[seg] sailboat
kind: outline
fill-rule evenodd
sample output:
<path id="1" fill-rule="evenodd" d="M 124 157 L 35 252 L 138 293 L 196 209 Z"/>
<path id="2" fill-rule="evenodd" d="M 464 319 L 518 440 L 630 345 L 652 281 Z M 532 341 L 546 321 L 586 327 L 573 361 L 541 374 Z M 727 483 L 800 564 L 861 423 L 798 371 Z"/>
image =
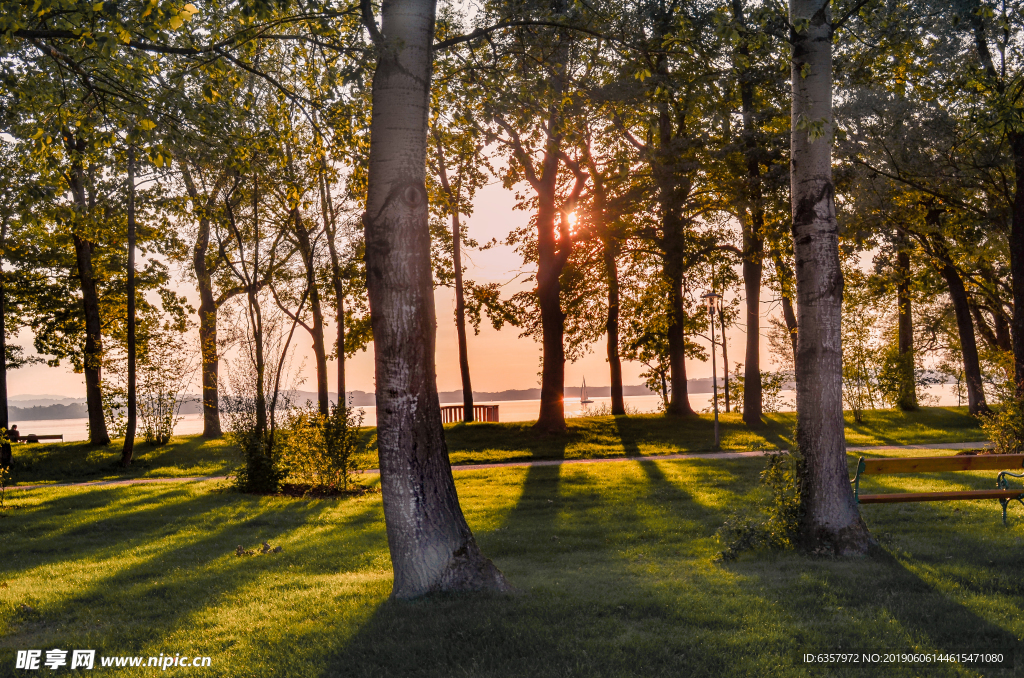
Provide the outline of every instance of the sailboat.
<path id="1" fill-rule="evenodd" d="M 581 397 L 580 401 L 582 405 L 589 404 L 595 402 L 591 399 L 588 399 L 587 394 L 585 378 L 584 376 L 581 389 Z"/>

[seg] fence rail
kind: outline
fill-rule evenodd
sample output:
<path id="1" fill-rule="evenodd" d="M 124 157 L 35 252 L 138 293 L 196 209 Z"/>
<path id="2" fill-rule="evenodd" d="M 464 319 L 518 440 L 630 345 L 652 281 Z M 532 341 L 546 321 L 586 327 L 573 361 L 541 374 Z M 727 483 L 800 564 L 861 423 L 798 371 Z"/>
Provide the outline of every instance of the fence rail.
<path id="1" fill-rule="evenodd" d="M 499 422 L 498 405 L 473 405 L 474 420 L 482 422 Z M 454 405 L 452 406 L 443 406 L 440 408 L 443 423 L 452 423 L 459 422 L 464 420 L 464 405 Z"/>

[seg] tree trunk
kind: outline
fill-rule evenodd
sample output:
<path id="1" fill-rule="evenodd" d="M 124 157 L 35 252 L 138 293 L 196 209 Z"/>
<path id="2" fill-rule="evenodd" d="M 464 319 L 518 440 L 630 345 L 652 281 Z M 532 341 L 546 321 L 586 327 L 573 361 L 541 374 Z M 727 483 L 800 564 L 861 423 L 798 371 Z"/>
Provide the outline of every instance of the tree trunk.
<path id="1" fill-rule="evenodd" d="M 760 166 L 756 154 L 758 150 L 754 116 L 753 87 L 749 65 L 749 47 L 743 41 L 736 50 L 745 59 L 739 81 L 744 137 L 744 151 L 747 173 L 746 199 L 749 218 L 741 220 L 743 254 L 742 267 L 745 295 L 746 344 L 745 348 L 743 421 L 750 427 L 757 428 L 764 426 L 762 418 L 763 408 L 760 372 L 760 295 L 764 250 L 764 209 Z M 734 19 L 741 24 L 745 24 L 742 0 L 732 0 Z"/>
<path id="2" fill-rule="evenodd" d="M 443 190 L 447 196 L 451 211 L 453 252 L 454 286 L 456 305 L 456 323 L 460 369 L 463 392 L 464 415 L 462 420 L 467 423 L 474 421 L 473 398 L 469 367 L 465 317 L 465 307 L 462 264 L 461 263 L 461 228 L 458 197 L 448 181 L 445 157 L 442 142 L 437 139 L 437 159 L 439 171 L 439 177 Z"/>
<path id="3" fill-rule="evenodd" d="M 464 422 L 473 422 L 475 418 L 473 409 L 474 405 L 468 358 L 467 336 L 466 331 L 464 293 L 461 260 L 461 235 L 458 209 L 452 212 L 452 227 L 455 285 L 456 309 L 456 323 L 458 342 L 460 371 L 463 391 L 464 411 Z"/>
<path id="4" fill-rule="evenodd" d="M 625 409 L 622 382 L 622 372 L 619 351 L 619 315 L 620 311 L 619 290 L 619 283 L 616 259 L 611 238 L 606 238 L 604 244 L 605 267 L 608 275 L 608 307 L 606 325 L 607 340 L 606 353 L 610 371 L 610 381 L 611 411 L 612 415 L 625 415 Z"/>
<path id="5" fill-rule="evenodd" d="M 363 4 L 364 17 L 377 44 L 378 60 L 373 79 L 371 137 L 365 229 L 367 278 L 374 341 L 379 453 L 384 514 L 394 574 L 393 597 L 406 599 L 435 591 L 490 589 L 504 591 L 510 588 L 497 568 L 481 553 L 461 511 L 447 453 L 436 387 L 434 356 L 436 324 L 432 286 L 425 168 L 435 4 L 433 0 L 384 0 L 382 30 L 378 33 L 368 2 Z"/>
<path id="6" fill-rule="evenodd" d="M 942 264 L 940 272 L 948 287 L 956 318 L 961 347 L 968 398 L 969 413 L 976 415 L 989 412 L 985 398 L 974 326 L 971 316 L 967 293 L 960 274 L 947 258 Z"/>
<path id="7" fill-rule="evenodd" d="M 670 305 L 670 315 L 668 331 L 670 380 L 671 384 L 671 397 L 665 414 L 680 416 L 697 416 L 688 400 L 687 380 L 685 362 L 685 315 L 682 274 L 682 254 L 678 252 L 666 253 L 666 258 L 671 257 L 672 261 L 666 264 L 670 287 L 669 297 Z"/>
<path id="8" fill-rule="evenodd" d="M 128 183 L 127 210 L 128 244 L 127 297 L 127 415 L 126 430 L 121 459 L 121 467 L 131 466 L 137 422 L 136 365 L 136 352 L 135 255 L 136 233 L 135 210 L 135 148 L 129 145 L 127 179 Z"/>
<path id="9" fill-rule="evenodd" d="M 324 324 L 324 318 L 316 279 L 315 260 L 309 233 L 302 219 L 300 212 L 297 207 L 293 212 L 293 221 L 301 255 L 306 273 L 306 282 L 313 320 L 312 327 L 307 327 L 312 337 L 316 369 L 318 408 L 322 415 L 327 416 L 330 410 Z"/>
<path id="10" fill-rule="evenodd" d="M 92 265 L 93 244 L 77 234 L 73 234 L 79 278 L 82 290 L 86 332 L 83 361 L 89 423 L 90 443 L 96 445 L 110 445 L 110 440 L 106 427 L 102 404 L 101 379 L 102 346 L 100 317 L 98 295 Z"/>
<path id="11" fill-rule="evenodd" d="M 724 371 L 724 388 L 725 410 L 726 414 L 730 412 L 729 370 L 727 349 L 726 326 L 724 310 L 719 308 L 718 316 L 719 315 L 721 330 Z"/>
<path id="12" fill-rule="evenodd" d="M 0 433 L 6 435 L 9 425 L 7 381 L 6 344 L 6 297 L 5 274 L 3 270 L 3 262 L 6 256 L 6 250 L 8 219 L 5 214 L 0 230 Z M 12 447 L 10 441 L 0 442 L 0 469 L 12 467 Z"/>
<path id="13" fill-rule="evenodd" d="M 832 120 L 832 33 L 830 0 L 790 0 L 790 23 L 795 26 L 806 20 L 806 29 L 792 34 L 792 71 L 791 190 L 799 333 L 796 366 L 798 424 L 797 443 L 804 463 L 801 492 L 803 513 L 799 539 L 806 549 L 826 548 L 838 554 L 866 553 L 873 540 L 860 516 L 849 481 L 845 447 L 842 389 L 841 311 L 843 284 L 838 248 L 838 229 L 831 166 Z"/>
<path id="14" fill-rule="evenodd" d="M 204 424 L 203 438 L 218 438 L 223 436 L 219 412 L 218 304 L 213 291 L 213 272 L 207 264 L 207 254 L 210 242 L 211 226 L 209 211 L 213 209 L 227 173 L 221 175 L 207 198 L 205 208 L 200 215 L 196 240 L 193 249 L 193 265 L 200 301 L 198 310 L 200 351 L 202 376 L 202 400 Z M 194 207 L 199 199 L 199 194 L 186 161 L 181 160 L 179 164 L 183 181 Z"/>
<path id="15" fill-rule="evenodd" d="M 337 359 L 337 372 L 338 406 L 343 407 L 346 403 L 345 395 L 346 391 L 345 366 L 345 320 L 344 299 L 345 295 L 343 274 L 337 249 L 336 237 L 337 235 L 335 213 L 329 186 L 326 177 L 326 160 L 322 164 L 322 173 L 320 180 L 321 204 L 331 262 L 331 270 L 332 284 L 336 299 L 337 313 L 336 321 L 337 327 L 336 345 Z"/>
<path id="16" fill-rule="evenodd" d="M 896 404 L 902 411 L 914 411 L 918 409 L 918 403 L 916 391 L 915 362 L 913 335 L 912 301 L 910 294 L 910 254 L 904 243 L 897 253 L 897 279 L 898 333 L 898 349 L 900 376 L 899 391 Z"/>
<path id="17" fill-rule="evenodd" d="M 1014 378 L 1018 396 L 1024 397 L 1024 134 L 1016 132 L 1008 135 L 1010 140 L 1014 158 L 1015 176 L 1015 192 L 1009 241 L 1013 311 L 1011 323 L 1012 330 L 1011 335 L 1014 359 Z"/>

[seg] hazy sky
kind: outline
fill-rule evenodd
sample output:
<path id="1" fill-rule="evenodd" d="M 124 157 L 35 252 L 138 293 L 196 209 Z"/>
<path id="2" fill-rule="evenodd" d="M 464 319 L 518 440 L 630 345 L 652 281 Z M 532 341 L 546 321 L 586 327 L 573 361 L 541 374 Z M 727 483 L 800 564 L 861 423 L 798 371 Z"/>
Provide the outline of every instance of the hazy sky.
<path id="1" fill-rule="evenodd" d="M 485 319 L 479 335 L 469 334 L 468 347 L 473 388 L 479 392 L 539 387 L 541 346 L 531 338 L 520 338 L 518 329 L 508 327 L 496 332 Z M 528 213 L 513 210 L 513 194 L 496 183 L 485 187 L 477 196 L 474 213 L 467 222 L 470 235 L 481 243 L 496 237 L 501 242 L 511 230 L 528 222 Z M 8 372 L 9 394 L 50 394 L 77 397 L 85 397 L 84 379 L 65 365 L 53 369 L 44 365 L 34 365 Z M 440 391 L 461 389 L 454 315 L 454 293 L 443 287 L 435 292 L 437 315 L 437 383 Z M 510 247 L 500 245 L 487 251 L 468 253 L 466 276 L 479 282 L 511 282 L 523 268 L 520 258 Z M 603 337 L 583 359 L 566 365 L 566 386 L 578 386 L 585 376 L 589 386 L 608 386 L 609 380 Z M 349 360 L 346 365 L 348 390 L 374 391 L 372 347 Z M 295 364 L 304 363 L 305 390 L 315 390 L 314 362 L 308 333 L 299 328 L 295 335 L 298 354 Z M 742 361 L 745 337 L 742 326 L 730 329 L 729 340 L 730 366 Z M 643 365 L 623 362 L 623 384 L 640 384 Z M 688 378 L 711 377 L 711 363 L 687 361 Z M 194 285 L 186 278 L 179 286 L 179 292 L 186 295 L 194 306 L 198 306 Z M 26 330 L 19 338 L 22 345 L 31 350 L 32 334 Z M 333 364 L 329 368 L 330 390 L 337 389 Z M 767 340 L 762 336 L 762 361 L 768 361 Z M 762 315 L 778 311 L 766 303 L 762 308 Z M 521 288 L 513 282 L 508 287 L 510 293 Z M 765 290 L 761 299 L 771 301 L 772 295 Z M 332 325 L 328 330 L 329 340 L 333 340 L 334 330 Z"/>

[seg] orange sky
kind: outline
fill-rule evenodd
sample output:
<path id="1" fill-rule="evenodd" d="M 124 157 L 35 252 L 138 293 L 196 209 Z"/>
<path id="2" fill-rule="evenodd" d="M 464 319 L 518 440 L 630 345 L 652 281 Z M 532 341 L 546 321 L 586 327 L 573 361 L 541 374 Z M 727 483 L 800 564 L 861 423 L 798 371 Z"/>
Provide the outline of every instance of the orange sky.
<path id="1" fill-rule="evenodd" d="M 520 338 L 516 327 L 495 331 L 485 319 L 479 335 L 469 335 L 468 346 L 473 386 L 475 391 L 495 391 L 539 387 L 540 343 L 528 338 Z M 478 195 L 473 216 L 467 221 L 470 235 L 481 243 L 496 237 L 500 241 L 514 228 L 525 224 L 530 217 L 527 213 L 513 210 L 514 197 L 498 183 L 485 187 Z M 73 373 L 67 365 L 51 368 L 44 365 L 33 365 L 8 373 L 8 394 L 50 394 L 84 398 L 85 392 L 83 375 Z M 454 295 L 450 289 L 437 289 L 435 296 L 438 322 L 437 341 L 437 383 L 440 391 L 461 389 L 454 317 Z M 469 253 L 467 277 L 480 282 L 510 282 L 522 268 L 522 262 L 509 246 L 499 246 L 488 251 Z M 578 386 L 585 376 L 589 386 L 608 386 L 609 380 L 603 338 L 583 359 L 566 365 L 566 386 Z M 348 390 L 374 391 L 372 347 L 347 362 Z M 298 354 L 295 365 L 304 363 L 305 390 L 315 390 L 314 363 L 307 335 L 300 328 L 296 335 Z M 743 327 L 734 327 L 729 332 L 730 366 L 742 360 L 745 337 Z M 635 363 L 623 362 L 623 382 L 628 385 L 643 383 L 639 376 L 644 367 Z M 688 361 L 687 369 L 688 378 L 711 377 L 711 364 Z M 197 295 L 190 281 L 184 279 L 178 288 L 196 307 Z M 19 336 L 20 343 L 29 349 L 32 340 L 30 332 L 26 331 Z M 336 390 L 335 371 L 332 365 L 329 369 L 331 390 Z M 762 361 L 768 358 L 767 340 L 762 336 Z M 773 298 L 765 289 L 761 299 Z M 766 304 L 762 309 L 763 315 L 770 310 Z M 333 328 L 328 328 L 328 337 L 333 336 Z"/>

